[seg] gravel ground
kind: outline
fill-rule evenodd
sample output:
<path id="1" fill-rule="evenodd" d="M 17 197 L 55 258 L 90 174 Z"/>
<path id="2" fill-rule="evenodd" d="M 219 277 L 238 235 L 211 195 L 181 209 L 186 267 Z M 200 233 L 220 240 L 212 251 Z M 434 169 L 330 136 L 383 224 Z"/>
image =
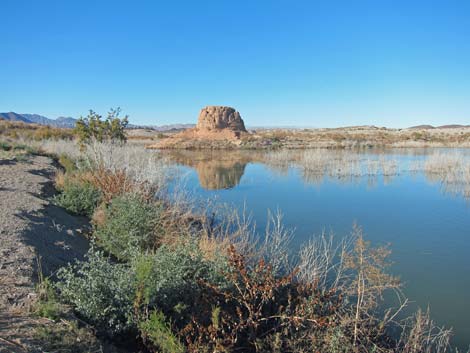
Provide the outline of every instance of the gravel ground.
<path id="1" fill-rule="evenodd" d="M 88 227 L 86 219 L 69 215 L 64 210 L 53 205 L 49 200 L 54 191 L 51 179 L 56 169 L 51 158 L 40 156 L 33 156 L 26 162 L 18 162 L 14 160 L 0 159 L 0 352 L 40 352 L 34 339 L 34 326 L 48 324 L 43 320 L 32 317 L 30 308 L 35 298 L 35 283 L 38 277 L 37 264 L 41 263 L 42 271 L 45 276 L 53 275 L 58 268 L 77 258 L 82 258 L 88 247 L 88 242 L 81 232 Z"/>

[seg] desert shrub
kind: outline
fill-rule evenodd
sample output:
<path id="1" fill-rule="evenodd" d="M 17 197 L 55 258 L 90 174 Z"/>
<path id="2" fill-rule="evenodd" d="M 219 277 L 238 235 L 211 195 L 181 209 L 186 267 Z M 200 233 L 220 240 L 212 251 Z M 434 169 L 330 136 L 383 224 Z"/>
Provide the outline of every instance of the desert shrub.
<path id="1" fill-rule="evenodd" d="M 155 311 L 150 315 L 149 319 L 143 322 L 139 326 L 143 339 L 155 347 L 159 352 L 166 353 L 185 353 L 185 348 L 172 331 L 170 324 L 166 320 L 162 312 Z"/>
<path id="2" fill-rule="evenodd" d="M 0 154 L 1 152 L 0 158 L 6 158 L 15 160 L 19 162 L 27 162 L 30 156 L 36 153 L 38 151 L 31 147 L 24 144 L 20 144 L 13 142 L 3 141 L 5 142 L 0 142 Z"/>
<path id="3" fill-rule="evenodd" d="M 71 157 L 64 153 L 61 153 L 58 159 L 59 164 L 65 169 L 65 171 L 69 173 L 74 171 L 76 170 L 76 166 L 75 162 Z"/>
<path id="4" fill-rule="evenodd" d="M 41 126 L 36 129 L 31 133 L 29 137 L 37 141 L 51 139 L 57 140 L 60 139 L 67 139 L 69 140 L 73 138 L 73 130 L 66 128 L 55 128 L 48 126 Z"/>
<path id="5" fill-rule="evenodd" d="M 93 170 L 89 175 L 89 181 L 97 188 L 101 191 L 104 201 L 109 202 L 116 196 L 133 192 L 140 192 L 148 198 L 150 198 L 144 191 L 144 185 L 136 183 L 127 173 L 125 170 L 111 170 L 99 166 L 95 168 L 90 168 Z"/>
<path id="6" fill-rule="evenodd" d="M 141 309 L 141 313 L 147 312 L 149 308 L 157 308 L 180 327 L 184 326 L 192 315 L 198 310 L 195 305 L 198 297 L 202 294 L 200 280 L 221 285 L 225 283 L 222 277 L 220 268 L 224 267 L 223 258 L 218 262 L 206 261 L 194 241 L 187 241 L 173 246 L 163 245 L 153 254 L 139 256 L 134 263 L 137 286 L 137 293 L 135 305 Z"/>
<path id="7" fill-rule="evenodd" d="M 42 275 L 38 284 L 36 288 L 38 294 L 38 298 L 34 305 L 33 310 L 36 315 L 47 318 L 51 320 L 56 320 L 60 317 L 63 312 L 63 305 L 59 302 L 56 291 L 52 284 L 48 278 L 42 278 Z"/>
<path id="8" fill-rule="evenodd" d="M 79 143 L 83 145 L 92 141 L 104 142 L 108 140 L 114 142 L 126 142 L 127 138 L 125 133 L 125 129 L 128 124 L 128 115 L 121 119 L 119 116 L 121 111 L 120 108 L 109 110 L 106 120 L 102 120 L 102 116 L 91 110 L 86 118 L 80 117 L 76 123 L 74 132 L 78 137 Z"/>
<path id="9" fill-rule="evenodd" d="M 204 288 L 201 284 L 206 281 L 225 288 L 227 284 L 221 275 L 225 262 L 220 258 L 218 262 L 205 260 L 195 241 L 187 239 L 176 244 L 171 245 L 162 245 L 154 254 L 142 254 L 134 260 L 133 265 L 136 281 L 136 295 L 134 303 L 136 318 L 141 335 L 148 349 L 153 352 L 184 352 L 185 350 L 181 340 L 185 337 L 180 335 L 181 330 L 191 322 L 191 318 L 205 312 L 198 304 L 203 303 L 200 299 L 204 294 Z"/>
<path id="10" fill-rule="evenodd" d="M 13 148 L 12 147 L 9 143 L 5 142 L 1 141 L 3 142 L 0 142 L 0 149 L 4 151 L 9 151 Z"/>
<path id="11" fill-rule="evenodd" d="M 137 253 L 141 250 L 152 247 L 155 243 L 155 239 L 151 239 L 154 233 L 156 219 L 160 211 L 160 207 L 155 203 L 150 203 L 143 200 L 141 196 L 137 194 L 125 194 L 112 199 L 111 203 L 103 209 L 103 220 L 96 224 L 94 235 L 101 246 L 120 260 L 127 260 Z"/>
<path id="12" fill-rule="evenodd" d="M 124 332 L 134 327 L 132 318 L 133 306 L 133 300 L 135 289 L 131 269 L 125 264 L 114 264 L 99 251 L 91 248 L 86 257 L 86 261 L 76 263 L 61 269 L 58 273 L 59 282 L 56 284 L 63 299 L 74 306 L 77 312 L 101 331 L 111 335 Z"/>
<path id="13" fill-rule="evenodd" d="M 334 315 L 339 306 L 340 298 L 334 291 L 322 292 L 313 285 L 298 282 L 295 278 L 295 271 L 284 276 L 277 276 L 269 264 L 261 260 L 256 264 L 250 265 L 248 259 L 239 253 L 231 246 L 228 253 L 229 269 L 224 274 L 229 286 L 224 288 L 216 285 L 212 282 L 202 282 L 205 290 L 198 307 L 206 311 L 193 318 L 191 323 L 187 325 L 181 333 L 185 335 L 190 352 L 198 352 L 203 347 L 207 347 L 208 351 L 231 351 L 260 352 L 269 345 L 267 341 L 261 341 L 267 337 L 275 338 L 277 342 L 266 351 L 273 351 L 274 348 L 281 352 L 286 351 L 295 342 L 300 340 L 310 332 L 323 332 L 334 324 Z M 220 306 L 214 308 L 214 303 Z"/>
<path id="14" fill-rule="evenodd" d="M 91 216 L 101 199 L 101 194 L 99 190 L 89 182 L 82 182 L 78 180 L 70 179 L 66 178 L 64 182 L 62 192 L 54 198 L 54 202 L 59 206 L 63 207 L 70 212 L 79 215 Z"/>

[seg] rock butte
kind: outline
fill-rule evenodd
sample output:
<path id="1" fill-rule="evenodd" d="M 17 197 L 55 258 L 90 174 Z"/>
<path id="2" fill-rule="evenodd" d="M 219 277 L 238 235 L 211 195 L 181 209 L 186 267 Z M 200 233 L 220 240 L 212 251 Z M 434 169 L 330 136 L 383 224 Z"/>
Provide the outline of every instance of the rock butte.
<path id="1" fill-rule="evenodd" d="M 238 111 L 231 107 L 223 106 L 207 106 L 201 110 L 196 127 L 189 129 L 165 139 L 154 145 L 148 146 L 150 148 L 184 148 L 184 145 L 190 141 L 225 141 L 236 145 L 241 143 L 240 139 L 243 134 L 248 134 L 243 121 Z"/>
<path id="2" fill-rule="evenodd" d="M 234 108 L 222 106 L 207 106 L 201 110 L 196 128 L 201 132 L 205 131 L 210 131 L 226 129 L 233 131 L 246 132 L 246 129 L 243 120 L 238 112 Z"/>

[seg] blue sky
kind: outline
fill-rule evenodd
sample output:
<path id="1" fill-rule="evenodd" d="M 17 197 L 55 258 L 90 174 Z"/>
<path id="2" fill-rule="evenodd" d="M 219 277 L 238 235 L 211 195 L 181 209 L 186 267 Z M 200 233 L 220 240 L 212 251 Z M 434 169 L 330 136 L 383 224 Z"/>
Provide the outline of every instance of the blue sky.
<path id="1" fill-rule="evenodd" d="M 264 1 L 258 0 L 240 1 L 99 1 L 1 0 L 0 5 L 1 20 L 0 25 L 0 111 L 41 114 L 50 117 L 84 115 L 90 108 L 104 114 L 110 107 L 120 106 L 134 124 L 159 124 L 195 122 L 199 111 L 204 105 L 229 105 L 238 109 L 248 126 L 288 125 L 321 127 L 372 124 L 383 126 L 402 127 L 425 123 L 436 124 L 458 123 L 470 124 L 470 0 L 417 1 L 385 0 Z"/>

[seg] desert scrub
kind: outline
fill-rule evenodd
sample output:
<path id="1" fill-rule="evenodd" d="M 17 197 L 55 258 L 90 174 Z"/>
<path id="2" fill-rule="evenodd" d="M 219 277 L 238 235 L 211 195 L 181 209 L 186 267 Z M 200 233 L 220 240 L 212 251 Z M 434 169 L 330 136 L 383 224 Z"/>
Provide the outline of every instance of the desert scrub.
<path id="1" fill-rule="evenodd" d="M 63 300 L 73 305 L 77 313 L 100 331 L 112 336 L 121 333 L 133 330 L 149 319 L 148 313 L 153 310 L 161 310 L 172 322 L 179 323 L 181 328 L 188 323 L 201 293 L 200 281 L 216 283 L 221 287 L 226 287 L 221 274 L 223 262 L 218 263 L 206 261 L 194 243 L 188 242 L 171 246 L 163 245 L 155 253 L 141 254 L 128 263 L 114 263 L 101 252 L 92 247 L 86 256 L 86 260 L 59 270 L 57 287 Z"/>
<path id="2" fill-rule="evenodd" d="M 33 307 L 34 314 L 40 317 L 44 317 L 53 320 L 58 320 L 63 313 L 64 309 L 64 305 L 60 303 L 55 289 L 51 281 L 47 278 L 43 278 L 40 275 L 40 280 L 36 288 L 38 294 L 38 298 Z"/>
<path id="3" fill-rule="evenodd" d="M 37 328 L 34 333 L 34 337 L 38 342 L 39 340 L 42 351 L 53 353 L 65 352 L 70 353 L 99 353 L 103 352 L 101 345 L 89 327 L 80 327 L 76 321 L 69 321 L 63 320 L 63 321 L 46 325 L 43 325 Z"/>
<path id="4" fill-rule="evenodd" d="M 37 152 L 35 149 L 29 146 L 22 144 L 6 142 L 7 141 L 0 141 L 0 159 L 3 158 L 12 159 L 17 161 L 22 162 L 28 161 L 29 157 Z"/>
<path id="5" fill-rule="evenodd" d="M 76 165 L 75 160 L 68 155 L 64 153 L 63 153 L 59 155 L 58 160 L 59 164 L 64 168 L 65 172 L 69 173 L 73 172 L 77 169 Z"/>
<path id="6" fill-rule="evenodd" d="M 139 326 L 142 334 L 142 338 L 153 346 L 160 352 L 165 353 L 185 353 L 185 348 L 179 340 L 177 336 L 173 333 L 170 324 L 166 320 L 165 316 L 160 312 L 154 311 L 146 321 L 142 322 Z"/>
<path id="7" fill-rule="evenodd" d="M 204 295 L 202 283 L 213 283 L 221 287 L 228 287 L 222 276 L 222 268 L 226 268 L 223 261 L 215 262 L 205 260 L 195 241 L 191 239 L 170 245 L 163 245 L 153 254 L 142 254 L 133 260 L 133 265 L 136 282 L 136 293 L 134 304 L 135 319 L 141 336 L 149 352 L 186 352 L 182 343 L 186 339 L 179 333 L 192 322 L 194 317 L 206 312 L 207 308 L 200 307 L 201 299 Z"/>
<path id="8" fill-rule="evenodd" d="M 204 294 L 198 303 L 199 315 L 194 317 L 184 330 L 190 352 L 199 352 L 203 346 L 209 351 L 277 352 L 306 352 L 317 351 L 307 349 L 309 343 L 300 349 L 290 349 L 294 342 L 303 340 L 309 333 L 320 333 L 334 325 L 335 315 L 341 301 L 336 292 L 323 293 L 315 285 L 299 282 L 295 278 L 296 270 L 284 276 L 278 276 L 269 263 L 262 260 L 252 264 L 250 260 L 236 251 L 234 246 L 230 246 L 228 253 L 229 270 L 224 273 L 226 281 L 232 285 L 226 288 L 219 287 L 212 282 L 201 282 Z M 273 346 L 267 347 L 267 343 L 273 343 Z"/>
<path id="9" fill-rule="evenodd" d="M 156 203 L 146 201 L 138 194 L 125 194 L 114 198 L 109 205 L 100 208 L 98 212 L 102 214 L 101 216 L 95 215 L 94 219 L 95 227 L 94 235 L 99 245 L 120 260 L 128 260 L 137 253 L 142 250 L 152 248 L 156 242 L 156 221 L 162 208 Z"/>
<path id="10" fill-rule="evenodd" d="M 223 278 L 220 274 L 225 265 L 222 259 L 218 262 L 205 260 L 202 253 L 193 241 L 188 240 L 176 245 L 163 245 L 153 254 L 142 255 L 137 258 L 134 265 L 137 283 L 139 289 L 136 303 L 139 303 L 145 307 L 158 307 L 167 315 L 173 315 L 172 319 L 177 320 L 183 318 L 185 313 L 191 311 L 200 290 L 199 281 L 204 280 L 213 283 L 224 284 Z"/>
<path id="11" fill-rule="evenodd" d="M 31 141 L 53 140 L 64 139 L 71 140 L 73 137 L 73 133 L 71 129 L 61 128 L 55 128 L 47 126 L 43 126 L 36 124 L 32 124 L 14 121 L 5 121 L 0 119 L 0 136 L 13 139 L 19 139 Z"/>
<path id="12" fill-rule="evenodd" d="M 99 331 L 112 335 L 127 331 L 134 327 L 132 318 L 133 308 L 133 300 L 135 289 L 132 272 L 128 265 L 112 263 L 101 251 L 97 251 L 92 247 L 86 255 L 86 261 L 76 263 L 60 270 L 57 275 L 59 280 L 56 285 L 63 299 L 74 306 L 75 310 L 90 323 L 94 325 Z"/>
<path id="13" fill-rule="evenodd" d="M 59 206 L 74 214 L 87 216 L 90 217 L 101 200 L 101 192 L 95 186 L 88 182 L 72 179 L 66 177 L 63 183 L 62 192 L 54 198 L 54 202 Z"/>

